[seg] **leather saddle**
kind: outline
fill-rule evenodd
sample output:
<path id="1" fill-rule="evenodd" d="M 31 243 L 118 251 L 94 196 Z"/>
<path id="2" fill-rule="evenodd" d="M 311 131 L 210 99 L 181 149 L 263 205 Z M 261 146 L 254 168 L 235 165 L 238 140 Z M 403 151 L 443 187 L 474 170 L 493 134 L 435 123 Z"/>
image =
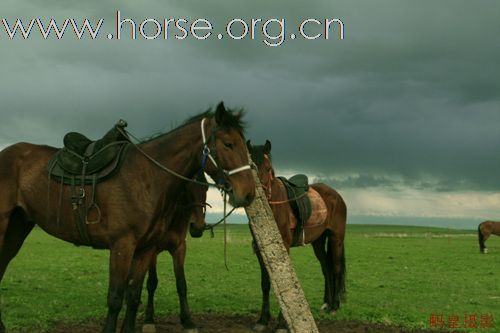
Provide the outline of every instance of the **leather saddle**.
<path id="1" fill-rule="evenodd" d="M 297 219 L 297 225 L 294 231 L 292 245 L 299 245 L 299 241 L 305 224 L 311 216 L 312 211 L 310 198 L 307 194 L 309 187 L 307 175 L 298 174 L 287 179 L 283 177 L 278 177 L 283 183 L 287 191 L 288 198 L 290 201 L 289 203 L 295 216 Z"/>
<path id="2" fill-rule="evenodd" d="M 64 148 L 60 149 L 49 162 L 48 169 L 50 176 L 60 180 L 65 184 L 78 185 L 90 184 L 102 181 L 113 175 L 118 170 L 121 165 L 130 141 L 128 137 L 123 130 L 128 124 L 123 120 L 120 120 L 115 126 L 104 135 L 104 137 L 96 141 L 92 141 L 82 134 L 75 132 L 71 132 L 65 135 L 64 140 Z"/>
<path id="3" fill-rule="evenodd" d="M 90 244 L 90 239 L 86 225 L 101 222 L 101 212 L 96 200 L 96 184 L 114 175 L 119 169 L 125 157 L 130 141 L 124 129 L 128 124 L 122 119 L 98 141 L 92 141 L 82 134 L 74 132 L 66 134 L 64 138 L 64 147 L 56 152 L 53 158 L 49 161 L 48 168 L 49 179 L 57 179 L 61 185 L 58 205 L 62 205 L 62 184 L 71 185 L 71 203 L 73 208 L 74 218 L 83 244 Z M 86 201 L 85 185 L 91 185 L 90 206 Z M 58 212 L 57 220 L 59 226 L 60 217 Z"/>

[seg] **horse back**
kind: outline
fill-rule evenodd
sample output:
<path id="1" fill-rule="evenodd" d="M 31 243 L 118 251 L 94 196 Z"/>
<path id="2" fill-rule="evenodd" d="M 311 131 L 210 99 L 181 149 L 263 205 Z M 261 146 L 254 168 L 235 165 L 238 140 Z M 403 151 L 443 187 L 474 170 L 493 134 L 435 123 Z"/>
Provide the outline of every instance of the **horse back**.
<path id="1" fill-rule="evenodd" d="M 325 203 L 327 211 L 326 223 L 326 227 L 334 233 L 342 237 L 345 233 L 345 231 L 347 220 L 347 206 L 343 198 L 336 190 L 329 186 L 323 183 L 316 183 L 311 185 L 312 188 L 317 191 Z"/>
<path id="2" fill-rule="evenodd" d="M 486 235 L 487 234 L 492 234 L 499 235 L 500 237 L 500 222 L 494 221 L 485 221 L 481 223 L 480 222 L 479 228 L 482 233 Z"/>
<path id="3" fill-rule="evenodd" d="M 38 145 L 24 142 L 20 142 L 7 147 L 0 152 L 0 168 L 1 182 L 7 181 L 11 182 L 15 182 L 16 186 L 22 186 L 24 177 L 19 177 L 25 174 L 34 177 L 38 170 L 44 168 L 51 157 L 56 153 L 57 149 L 46 145 Z"/>
<path id="4" fill-rule="evenodd" d="M 329 211 L 335 211 L 340 214 L 346 216 L 347 212 L 347 207 L 345 202 L 341 195 L 337 191 L 331 187 L 323 183 L 315 183 L 310 186 L 315 190 L 316 190 L 325 202 Z"/>

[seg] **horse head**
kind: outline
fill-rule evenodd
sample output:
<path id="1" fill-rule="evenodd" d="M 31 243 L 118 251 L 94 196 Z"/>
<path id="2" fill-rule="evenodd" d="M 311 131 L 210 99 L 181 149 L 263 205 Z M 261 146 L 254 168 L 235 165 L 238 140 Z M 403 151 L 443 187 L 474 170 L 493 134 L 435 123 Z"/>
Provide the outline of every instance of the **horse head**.
<path id="1" fill-rule="evenodd" d="M 208 186 L 193 182 L 186 185 L 187 205 L 185 206 L 191 208 L 189 212 L 189 230 L 191 237 L 198 238 L 202 236 L 206 226 L 205 216 L 207 203 L 206 202 Z M 206 183 L 207 181 L 203 173 L 201 173 L 197 176 L 196 180 L 200 182 Z"/>
<path id="2" fill-rule="evenodd" d="M 275 177 L 274 170 L 272 165 L 271 148 L 271 142 L 267 139 L 264 145 L 258 145 L 252 146 L 249 139 L 246 144 L 247 144 L 247 148 L 251 155 L 252 160 L 257 165 L 259 179 L 269 198 L 270 194 L 271 183 Z"/>
<path id="3" fill-rule="evenodd" d="M 249 163 L 248 154 L 243 133 L 244 128 L 244 124 L 241 119 L 243 115 L 242 111 L 234 112 L 226 109 L 222 101 L 217 107 L 215 113 L 212 117 L 203 119 L 201 127 L 204 147 L 201 159 L 201 164 L 206 172 L 224 189 L 229 196 L 229 203 L 235 207 L 244 207 L 249 205 L 253 200 L 255 196 L 255 184 Z"/>

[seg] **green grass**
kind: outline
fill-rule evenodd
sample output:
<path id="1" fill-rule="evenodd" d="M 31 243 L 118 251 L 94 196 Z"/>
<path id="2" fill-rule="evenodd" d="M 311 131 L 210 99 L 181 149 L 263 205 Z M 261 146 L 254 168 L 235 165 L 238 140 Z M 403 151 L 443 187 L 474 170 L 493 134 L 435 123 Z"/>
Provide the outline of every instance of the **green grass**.
<path id="1" fill-rule="evenodd" d="M 377 322 L 413 327 L 429 328 L 430 315 L 459 316 L 463 322 L 464 314 L 491 315 L 500 323 L 500 237 L 492 237 L 487 243 L 491 254 L 479 255 L 476 232 L 402 226 L 375 226 L 349 225 L 346 238 L 347 286 L 347 301 L 337 315 L 337 319 Z M 49 236 L 36 228 L 29 237 L 18 255 L 9 266 L 0 288 L 0 303 L 4 322 L 10 330 L 33 331 L 48 330 L 55 321 L 75 322 L 93 319 L 102 320 L 106 313 L 108 252 L 76 247 Z M 257 317 L 261 302 L 259 266 L 252 251 L 250 234 L 247 225 L 234 225 L 229 227 L 228 240 L 228 271 L 224 268 L 222 227 L 213 239 L 206 235 L 200 239 L 189 239 L 186 266 L 189 300 L 192 312 L 199 313 L 249 314 Z M 315 318 L 331 318 L 318 310 L 322 303 L 323 283 L 319 265 L 310 246 L 292 249 L 291 257 Z M 158 315 L 177 313 L 178 305 L 170 256 L 166 253 L 159 257 L 159 288 L 157 294 L 157 311 Z M 278 310 L 274 298 L 272 304 L 274 315 Z"/>

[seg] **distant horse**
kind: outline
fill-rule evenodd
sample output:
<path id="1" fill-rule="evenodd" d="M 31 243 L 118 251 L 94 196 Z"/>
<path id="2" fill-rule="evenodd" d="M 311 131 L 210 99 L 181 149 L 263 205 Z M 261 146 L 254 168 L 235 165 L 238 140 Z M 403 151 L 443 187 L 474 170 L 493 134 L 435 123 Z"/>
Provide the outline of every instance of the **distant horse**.
<path id="1" fill-rule="evenodd" d="M 490 221 L 487 221 L 480 223 L 478 227 L 478 236 L 479 242 L 480 252 L 485 254 L 489 252 L 488 251 L 485 245 L 485 242 L 490 236 L 492 234 L 500 236 L 500 222 Z"/>
<path id="2" fill-rule="evenodd" d="M 201 166 L 214 179 L 221 184 L 229 195 L 229 203 L 234 206 L 248 206 L 255 196 L 255 183 L 249 168 L 249 162 L 243 134 L 242 114 L 226 110 L 221 102 L 215 112 L 209 111 L 191 118 L 185 124 L 170 132 L 138 145 L 136 149 L 130 148 L 125 162 L 115 176 L 98 185 L 95 194 L 100 206 L 101 216 L 100 223 L 86 224 L 88 240 L 81 238 L 70 202 L 64 201 L 62 205 L 50 198 L 57 197 L 62 190 L 62 198 L 72 197 L 72 186 L 62 186 L 54 181 L 50 181 L 47 172 L 47 164 L 58 150 L 52 147 L 23 143 L 14 144 L 0 152 L 0 281 L 10 260 L 17 254 L 25 239 L 36 223 L 49 234 L 66 241 L 79 245 L 85 245 L 101 249 L 110 249 L 108 298 L 108 312 L 103 332 L 115 333 L 118 315 L 122 307 L 125 289 L 135 290 L 149 268 L 148 259 L 162 240 L 162 236 L 168 227 L 164 219 L 172 214 L 180 192 L 186 185 L 186 178 L 192 178 Z M 134 332 L 136 316 L 139 300 L 132 297 L 128 301 L 127 311 L 121 332 Z M 0 320 L 0 333 L 5 332 L 5 327 Z"/>
<path id="3" fill-rule="evenodd" d="M 303 231 L 301 244 L 312 244 L 316 256 L 320 263 L 324 278 L 324 303 L 320 309 L 335 313 L 344 297 L 345 291 L 345 275 L 346 271 L 344 241 L 346 226 L 347 210 L 345 202 L 338 192 L 326 185 L 321 183 L 311 184 L 308 193 L 312 203 L 312 217 L 321 215 L 319 211 L 326 206 L 326 216 L 310 226 L 306 224 Z M 292 244 L 293 234 L 292 225 L 296 224 L 296 219 L 293 214 L 287 192 L 281 180 L 275 177 L 271 159 L 271 144 L 267 139 L 264 146 L 252 146 L 248 140 L 247 145 L 252 157 L 258 168 L 259 177 L 269 202 L 280 233 L 287 251 L 293 246 L 298 246 L 298 244 Z M 270 317 L 269 300 L 270 283 L 269 276 L 259 252 L 256 251 L 261 269 L 261 286 L 263 294 L 263 303 L 260 318 L 254 328 L 258 332 L 266 329 Z M 280 314 L 278 328 L 284 328 L 285 324 L 282 315 Z"/>
<path id="4" fill-rule="evenodd" d="M 206 200 L 208 186 L 201 185 L 196 183 L 189 183 L 181 194 L 164 237 L 157 249 L 158 251 L 168 250 L 172 257 L 176 282 L 176 286 L 180 305 L 180 319 L 185 333 L 192 333 L 197 332 L 196 325 L 192 322 L 187 300 L 187 288 L 184 270 L 184 263 L 186 251 L 186 237 L 188 228 L 192 237 L 196 238 L 201 237 L 206 226 L 205 220 Z M 147 279 L 148 302 L 146 307 L 143 332 L 155 332 L 154 321 L 154 296 L 158 283 L 157 268 L 157 253 L 153 253 Z M 202 182 L 207 182 L 202 172 L 196 179 Z M 135 291 L 140 298 L 141 287 L 139 290 Z"/>

